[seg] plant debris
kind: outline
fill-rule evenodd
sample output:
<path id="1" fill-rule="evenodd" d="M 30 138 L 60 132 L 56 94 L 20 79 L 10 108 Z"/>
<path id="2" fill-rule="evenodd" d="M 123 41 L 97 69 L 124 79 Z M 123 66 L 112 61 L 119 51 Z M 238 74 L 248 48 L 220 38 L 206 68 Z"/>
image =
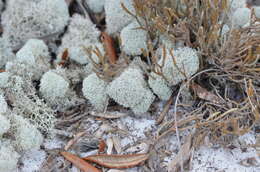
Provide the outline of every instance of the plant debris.
<path id="1" fill-rule="evenodd" d="M 112 155 L 102 154 L 100 155 L 94 155 L 85 157 L 82 159 L 92 162 L 94 162 L 102 166 L 109 168 L 130 168 L 138 165 L 142 163 L 148 159 L 149 155 L 150 154 L 138 154 L 120 155 Z"/>

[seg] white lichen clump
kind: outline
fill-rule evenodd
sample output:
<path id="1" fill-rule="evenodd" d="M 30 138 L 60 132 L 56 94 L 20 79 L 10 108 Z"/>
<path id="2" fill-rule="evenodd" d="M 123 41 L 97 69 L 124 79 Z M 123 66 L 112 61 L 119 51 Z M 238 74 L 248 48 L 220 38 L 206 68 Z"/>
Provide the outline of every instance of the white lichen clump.
<path id="1" fill-rule="evenodd" d="M 108 84 L 104 81 L 99 78 L 98 77 L 95 73 L 93 73 L 84 79 L 83 84 L 83 89 L 82 87 L 83 94 L 91 103 L 95 108 L 96 109 L 100 111 L 104 111 L 108 103 L 108 97 L 106 93 L 106 88 Z"/>
<path id="2" fill-rule="evenodd" d="M 15 132 L 15 145 L 19 151 L 26 151 L 32 149 L 39 149 L 43 141 L 43 137 L 39 131 L 34 125 L 30 124 L 30 122 L 21 116 L 15 115 L 13 117 L 13 125 Z"/>
<path id="3" fill-rule="evenodd" d="M 251 14 L 250 9 L 246 8 L 239 8 L 235 10 L 232 16 L 232 25 L 235 27 L 242 27 L 250 22 L 250 16 Z"/>
<path id="4" fill-rule="evenodd" d="M 18 46 L 23 43 L 30 38 L 35 38 L 43 36 L 57 32 L 62 31 L 66 25 L 69 19 L 68 7 L 64 0 L 46 0 L 42 1 L 34 0 L 26 0 L 28 1 L 20 0 L 8 0 L 6 6 L 6 10 L 2 14 L 2 25 L 4 30 L 3 37 L 5 37 L 11 42 L 11 46 L 14 47 Z"/>
<path id="5" fill-rule="evenodd" d="M 71 59 L 76 62 L 80 64 L 86 64 L 90 62 L 89 55 L 84 48 L 90 48 L 94 49 L 96 47 L 104 54 L 103 46 L 99 41 L 100 32 L 87 16 L 86 18 L 85 18 L 77 14 L 75 14 L 71 19 L 68 30 L 68 32 L 63 36 L 62 40 L 62 44 L 59 48 L 58 53 L 58 61 L 61 60 L 62 55 L 66 48 L 68 49 L 69 57 Z M 90 57 L 96 60 L 97 58 L 93 52 Z"/>
<path id="6" fill-rule="evenodd" d="M 14 59 L 15 57 L 15 55 L 13 54 L 11 49 L 9 45 L 7 40 L 3 38 L 0 38 L 0 68 L 4 68 L 5 64 L 9 61 Z"/>
<path id="7" fill-rule="evenodd" d="M 144 51 L 147 47 L 147 31 L 140 29 L 137 28 L 141 26 L 136 22 L 130 23 L 130 24 L 121 30 L 120 36 L 122 43 L 122 49 L 126 54 L 131 55 L 138 55 L 142 54 L 142 51 L 140 50 L 144 49 Z"/>
<path id="8" fill-rule="evenodd" d="M 257 18 L 260 18 L 260 7 L 259 6 L 255 6 L 254 8 L 255 14 Z"/>
<path id="9" fill-rule="evenodd" d="M 229 2 L 228 0 L 231 11 L 232 12 L 239 8 L 243 8 L 246 7 L 246 1 L 248 0 L 229 0 Z"/>
<path id="10" fill-rule="evenodd" d="M 48 71 L 50 67 L 50 58 L 47 45 L 41 40 L 33 39 L 31 39 L 26 42 L 26 44 L 17 52 L 16 57 L 17 61 L 28 65 L 29 66 L 27 67 L 32 69 L 33 79 L 37 80 L 40 79 L 40 78 L 44 72 Z"/>
<path id="11" fill-rule="evenodd" d="M 131 13 L 135 14 L 135 12 L 132 0 L 106 0 L 105 3 L 105 11 L 106 17 L 107 31 L 110 35 L 119 31 L 125 26 L 130 23 L 133 19 L 133 17 L 124 10 L 121 5 L 122 3 Z"/>
<path id="12" fill-rule="evenodd" d="M 7 72 L 1 72 L 0 75 L 0 88 L 6 88 L 7 86 L 10 74 Z"/>
<path id="13" fill-rule="evenodd" d="M 20 157 L 20 156 L 15 150 L 9 143 L 3 143 L 1 140 L 0 142 L 0 172 L 12 172 L 16 170 L 17 166 L 18 160 Z"/>
<path id="14" fill-rule="evenodd" d="M 9 78 L 8 83 L 8 87 L 4 90 L 7 95 L 9 95 L 10 100 L 12 103 L 13 109 L 11 110 L 15 113 L 17 113 L 25 118 L 30 120 L 34 125 L 42 131 L 45 132 L 49 133 L 53 129 L 56 119 L 55 121 L 54 111 L 43 102 L 43 100 L 38 97 L 36 93 L 36 90 L 31 80 L 28 78 L 15 75 L 12 74 Z"/>
<path id="15" fill-rule="evenodd" d="M 35 39 L 29 39 L 24 46 L 17 52 L 16 57 L 19 60 L 17 61 L 25 62 L 31 65 L 37 65 L 41 59 L 42 58 L 49 58 L 49 54 L 47 45 L 41 40 Z"/>
<path id="16" fill-rule="evenodd" d="M 163 74 L 167 81 L 169 85 L 170 86 L 171 86 L 175 85 L 184 80 L 188 78 L 198 71 L 199 67 L 199 58 L 196 51 L 194 49 L 187 47 L 182 47 L 184 48 L 179 48 L 175 50 L 167 50 L 166 55 L 165 63 L 162 69 Z M 159 63 L 162 65 L 163 59 L 161 59 Z"/>
<path id="17" fill-rule="evenodd" d="M 117 78 L 112 81 L 109 85 L 107 91 L 109 96 L 122 106 L 131 108 L 135 114 L 143 113 L 147 111 L 155 98 L 153 94 L 147 86 L 147 84 L 145 80 L 142 72 L 139 68 L 129 67 Z"/>
<path id="18" fill-rule="evenodd" d="M 162 100 L 168 100 L 172 93 L 172 91 L 170 87 L 168 86 L 167 81 L 160 76 L 156 74 L 152 73 L 150 77 L 149 78 L 148 82 L 150 87 L 151 87 L 153 92 Z"/>
<path id="19" fill-rule="evenodd" d="M 7 102 L 6 101 L 4 96 L 0 91 L 0 114 L 3 114 L 7 112 L 8 108 Z"/>
<path id="20" fill-rule="evenodd" d="M 70 108 L 70 107 L 75 106 L 80 103 L 84 101 L 79 98 L 78 98 L 76 94 L 71 88 L 71 82 L 68 78 L 67 76 L 70 75 L 70 77 L 74 77 L 73 76 L 77 77 L 76 81 L 77 80 L 79 79 L 76 72 L 76 75 L 73 75 L 74 71 L 67 71 L 63 68 L 58 67 L 54 70 L 50 70 L 44 74 L 40 81 L 40 88 L 39 90 L 41 95 L 44 98 L 46 102 L 51 108 L 56 110 L 63 111 Z"/>
<path id="21" fill-rule="evenodd" d="M 0 138 L 1 140 L 2 135 L 7 132 L 10 128 L 10 121 L 7 117 L 0 113 Z"/>
<path id="22" fill-rule="evenodd" d="M 47 101 L 52 102 L 59 98 L 65 98 L 66 96 L 66 94 L 69 90 L 69 82 L 61 76 L 56 73 L 52 71 L 47 71 L 42 77 L 40 83 L 40 92 L 46 100 Z"/>
<path id="23" fill-rule="evenodd" d="M 100 13 L 102 12 L 104 8 L 105 0 L 85 0 L 85 1 L 91 10 L 95 13 Z"/>

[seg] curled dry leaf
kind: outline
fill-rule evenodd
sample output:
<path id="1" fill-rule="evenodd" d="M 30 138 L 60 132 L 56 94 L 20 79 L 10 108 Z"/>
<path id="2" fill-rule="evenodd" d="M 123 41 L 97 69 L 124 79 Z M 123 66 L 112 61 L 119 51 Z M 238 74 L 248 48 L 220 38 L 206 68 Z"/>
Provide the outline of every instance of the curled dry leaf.
<path id="1" fill-rule="evenodd" d="M 196 95 L 200 98 L 211 102 L 216 103 L 218 104 L 223 102 L 221 98 L 220 98 L 214 94 L 208 91 L 204 88 L 197 84 L 193 83 L 192 86 L 192 88 Z"/>
<path id="2" fill-rule="evenodd" d="M 61 61 L 58 65 L 63 66 L 65 66 L 68 61 L 68 55 L 69 57 L 68 48 L 66 48 L 62 54 Z"/>
<path id="3" fill-rule="evenodd" d="M 105 32 L 102 32 L 101 35 L 101 41 L 103 42 L 104 48 L 107 54 L 108 58 L 110 64 L 115 64 L 117 60 L 117 56 L 116 51 L 114 46 L 114 42 L 112 38 Z"/>
<path id="4" fill-rule="evenodd" d="M 65 151 L 66 149 L 66 151 L 74 144 L 83 136 L 87 133 L 85 132 L 80 132 L 76 134 L 73 139 L 72 139 L 68 142 L 64 148 Z"/>
<path id="5" fill-rule="evenodd" d="M 63 157 L 69 161 L 78 168 L 84 172 L 101 172 L 101 171 L 87 162 L 80 158 L 75 155 L 72 154 L 68 152 L 60 152 L 60 153 Z"/>
<path id="6" fill-rule="evenodd" d="M 149 155 L 150 154 L 140 154 L 122 155 L 107 155 L 104 154 L 100 155 L 94 155 L 85 157 L 82 159 L 93 162 L 105 167 L 110 168 L 130 168 L 138 165 L 142 163 L 148 159 Z"/>
<path id="7" fill-rule="evenodd" d="M 7 72 L 3 69 L 0 69 L 0 73 L 5 72 Z"/>
<path id="8" fill-rule="evenodd" d="M 98 148 L 98 152 L 99 154 L 104 152 L 106 147 L 106 144 L 104 140 L 100 140 L 99 143 Z"/>

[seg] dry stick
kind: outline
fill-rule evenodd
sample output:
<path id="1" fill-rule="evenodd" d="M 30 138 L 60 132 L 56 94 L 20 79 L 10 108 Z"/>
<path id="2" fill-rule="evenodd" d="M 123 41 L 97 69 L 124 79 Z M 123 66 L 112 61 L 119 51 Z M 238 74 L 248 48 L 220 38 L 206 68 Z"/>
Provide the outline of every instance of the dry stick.
<path id="1" fill-rule="evenodd" d="M 161 123 L 169 110 L 171 103 L 172 105 L 173 99 L 173 93 L 168 100 L 163 110 L 157 120 L 156 123 L 159 124 Z"/>
<path id="2" fill-rule="evenodd" d="M 192 77 L 189 79 L 188 80 L 186 83 L 182 84 L 179 90 L 175 101 L 174 108 L 174 119 L 176 134 L 179 151 L 181 148 L 180 138 L 179 134 L 177 122 L 177 106 L 180 94 L 182 90 L 186 87 L 187 83 L 188 83 L 193 79 L 199 75 L 206 72 L 210 71 L 214 71 L 217 69 L 209 69 L 202 71 L 196 74 Z M 180 156 L 181 162 L 181 172 L 185 171 L 184 170 L 183 167 L 183 159 L 182 155 Z"/>
<path id="3" fill-rule="evenodd" d="M 87 162 L 80 158 L 75 155 L 72 154 L 68 152 L 60 152 L 60 153 L 63 157 L 69 161 L 78 168 L 84 172 L 99 172 L 101 171 Z"/>

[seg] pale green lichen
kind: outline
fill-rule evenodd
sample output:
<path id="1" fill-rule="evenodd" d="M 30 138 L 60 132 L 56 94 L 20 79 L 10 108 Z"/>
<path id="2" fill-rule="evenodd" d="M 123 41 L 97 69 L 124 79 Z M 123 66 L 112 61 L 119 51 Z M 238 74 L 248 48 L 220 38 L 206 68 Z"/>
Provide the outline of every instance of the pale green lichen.
<path id="1" fill-rule="evenodd" d="M 9 95 L 10 100 L 12 103 L 14 113 L 17 113 L 27 119 L 29 119 L 32 124 L 33 124 L 42 131 L 44 132 L 48 132 L 52 131 L 53 128 L 56 120 L 55 121 L 54 111 L 44 103 L 42 99 L 40 99 L 36 93 L 36 90 L 31 80 L 27 78 L 23 78 L 19 76 L 15 75 L 11 75 L 9 79 L 8 86 L 5 90 L 4 90 L 7 95 Z"/>
<path id="2" fill-rule="evenodd" d="M 150 106 L 153 101 L 155 97 L 148 87 L 143 75 L 142 71 L 139 68 L 129 67 L 117 78 L 115 79 L 109 84 L 107 92 L 109 96 L 117 102 L 125 107 L 128 107 L 132 109 L 135 113 L 135 114 L 142 113 L 146 112 Z"/>
<path id="3" fill-rule="evenodd" d="M 250 9 L 246 8 L 239 8 L 235 10 L 232 16 L 232 25 L 237 28 L 238 27 L 242 27 L 248 23 L 250 22 L 250 18 L 251 14 Z"/>
<path id="4" fill-rule="evenodd" d="M 7 86 L 10 74 L 11 73 L 5 72 L 1 72 L 0 75 L 0 88 L 6 88 Z"/>
<path id="5" fill-rule="evenodd" d="M 95 24 L 93 24 L 89 17 L 85 18 L 80 15 L 76 14 L 74 14 L 71 19 L 68 29 L 68 32 L 63 36 L 62 40 L 62 44 L 59 48 L 58 50 L 57 63 L 61 60 L 63 52 L 64 52 L 67 47 L 68 50 L 69 58 L 74 61 L 80 64 L 87 64 L 90 62 L 89 55 L 86 51 L 85 48 L 91 48 L 93 49 L 97 47 L 104 55 L 103 45 L 99 42 L 100 31 L 97 29 Z M 91 58 L 96 60 L 97 59 L 98 59 L 94 53 L 91 53 Z"/>
<path id="6" fill-rule="evenodd" d="M 0 68 L 4 68 L 5 64 L 9 61 L 14 59 L 15 57 L 14 53 L 12 51 L 12 49 L 11 49 L 7 40 L 3 38 L 0 38 Z"/>
<path id="7" fill-rule="evenodd" d="M 66 97 L 66 94 L 69 90 L 69 82 L 67 81 L 61 76 L 57 74 L 53 71 L 47 71 L 42 77 L 40 83 L 40 92 L 47 101 L 56 101 L 54 100 L 58 98 L 62 98 Z"/>
<path id="8" fill-rule="evenodd" d="M 175 50 L 167 50 L 166 55 L 165 63 L 162 69 L 163 74 L 168 82 L 169 86 L 171 86 L 175 85 L 184 80 L 190 77 L 198 71 L 199 67 L 199 58 L 196 51 L 194 49 L 187 47 L 182 47 L 184 48 L 179 48 Z M 159 62 L 162 66 L 163 58 Z"/>
<path id="9" fill-rule="evenodd" d="M 98 13 L 102 12 L 104 8 L 105 0 L 85 0 L 89 7 L 94 13 Z"/>
<path id="10" fill-rule="evenodd" d="M 5 133 L 10 129 L 10 121 L 7 117 L 0 113 L 0 138 L 1 140 L 1 136 Z"/>
<path id="11" fill-rule="evenodd" d="M 121 30 L 120 36 L 122 44 L 122 49 L 126 54 L 133 55 L 138 55 L 142 54 L 142 49 L 147 49 L 147 38 L 148 36 L 147 31 L 140 29 L 137 28 L 141 26 L 136 22 L 133 22 Z"/>
<path id="12" fill-rule="evenodd" d="M 19 46 L 31 38 L 35 38 L 62 31 L 67 24 L 69 18 L 69 14 L 68 7 L 64 0 L 46 0 L 42 1 L 34 0 L 26 0 L 28 1 L 20 0 L 7 0 L 6 3 L 6 8 L 2 15 L 2 25 L 4 30 L 3 37 L 7 38 L 10 42 L 12 47 Z"/>
<path id="13" fill-rule="evenodd" d="M 168 85 L 166 80 L 165 82 L 165 79 L 160 76 L 156 74 L 152 73 L 151 76 L 150 76 L 148 81 L 149 85 L 152 89 L 155 94 L 162 100 L 168 100 L 172 93 L 172 91 L 170 87 Z"/>
<path id="14" fill-rule="evenodd" d="M 0 141 L 0 172 L 12 172 L 16 170 L 18 161 L 20 157 L 20 155 L 18 154 L 10 143 L 11 142 L 6 142 Z"/>
<path id="15" fill-rule="evenodd" d="M 106 107 L 108 103 L 108 97 L 106 93 L 106 91 L 107 83 L 99 78 L 98 79 L 97 75 L 94 73 L 90 75 L 83 80 L 83 86 L 82 90 L 83 94 L 91 103 L 97 110 L 101 111 L 105 110 Z"/>
<path id="16" fill-rule="evenodd" d="M 13 115 L 12 121 L 14 130 L 15 141 L 15 145 L 19 151 L 26 151 L 32 149 L 39 149 L 43 141 L 43 137 L 39 131 L 34 125 L 30 124 L 30 122 L 21 116 L 17 115 Z"/>
<path id="17" fill-rule="evenodd" d="M 115 33 L 119 31 L 133 20 L 133 16 L 132 16 L 129 14 L 123 9 L 121 4 L 122 4 L 130 11 L 134 14 L 135 12 L 132 0 L 106 0 L 104 8 L 105 8 L 107 32 L 110 34 L 111 34 Z"/>

